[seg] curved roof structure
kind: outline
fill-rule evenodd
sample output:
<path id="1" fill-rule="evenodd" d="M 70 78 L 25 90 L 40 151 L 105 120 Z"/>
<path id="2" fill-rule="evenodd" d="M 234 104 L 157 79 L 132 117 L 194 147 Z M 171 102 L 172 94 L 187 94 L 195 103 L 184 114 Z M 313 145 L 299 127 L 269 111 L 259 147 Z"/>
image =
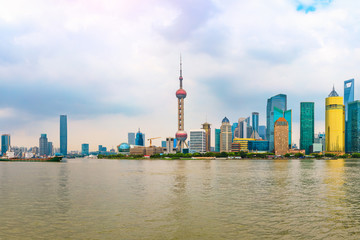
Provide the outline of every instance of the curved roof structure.
<path id="1" fill-rule="evenodd" d="M 333 90 L 331 92 L 328 96 L 329 97 L 335 97 L 339 96 L 337 92 L 336 93 L 335 89 L 333 85 Z"/>

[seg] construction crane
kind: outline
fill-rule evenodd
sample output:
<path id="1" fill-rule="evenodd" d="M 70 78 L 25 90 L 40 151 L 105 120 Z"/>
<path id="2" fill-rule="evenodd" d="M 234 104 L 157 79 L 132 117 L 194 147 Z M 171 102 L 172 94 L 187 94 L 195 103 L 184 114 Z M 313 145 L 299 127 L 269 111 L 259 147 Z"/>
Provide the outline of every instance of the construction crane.
<path id="1" fill-rule="evenodd" d="M 155 139 L 162 138 L 160 137 L 156 137 L 154 138 L 150 138 L 146 140 L 150 141 L 150 147 L 152 147 L 152 140 Z"/>

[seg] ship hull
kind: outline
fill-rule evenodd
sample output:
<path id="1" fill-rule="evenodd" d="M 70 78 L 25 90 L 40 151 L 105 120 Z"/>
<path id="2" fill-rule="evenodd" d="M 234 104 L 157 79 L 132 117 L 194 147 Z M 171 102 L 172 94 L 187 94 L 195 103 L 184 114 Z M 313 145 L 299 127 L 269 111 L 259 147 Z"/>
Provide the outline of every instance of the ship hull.
<path id="1" fill-rule="evenodd" d="M 63 157 L 56 156 L 55 157 L 47 158 L 27 158 L 29 159 L 21 158 L 0 158 L 0 161 L 15 162 L 60 162 L 62 158 Z"/>

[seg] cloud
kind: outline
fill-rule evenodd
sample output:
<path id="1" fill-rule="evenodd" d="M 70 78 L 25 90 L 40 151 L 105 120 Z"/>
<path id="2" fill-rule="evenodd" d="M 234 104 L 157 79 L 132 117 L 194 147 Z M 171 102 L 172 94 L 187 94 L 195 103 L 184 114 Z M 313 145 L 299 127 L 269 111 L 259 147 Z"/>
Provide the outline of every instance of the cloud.
<path id="1" fill-rule="evenodd" d="M 322 7 L 327 6 L 331 4 L 333 0 L 296 0 L 297 7 L 296 10 L 305 12 L 306 14 L 310 12 L 314 12 L 316 11 L 318 7 Z"/>

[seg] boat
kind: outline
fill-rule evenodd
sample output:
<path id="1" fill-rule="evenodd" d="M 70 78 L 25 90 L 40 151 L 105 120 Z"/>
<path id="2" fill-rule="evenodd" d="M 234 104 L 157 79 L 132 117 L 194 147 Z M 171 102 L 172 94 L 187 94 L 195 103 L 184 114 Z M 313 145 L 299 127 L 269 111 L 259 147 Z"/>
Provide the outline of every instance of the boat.
<path id="1" fill-rule="evenodd" d="M 60 162 L 62 160 L 62 156 L 53 156 L 55 157 L 43 158 L 0 158 L 0 161 L 15 162 Z"/>

